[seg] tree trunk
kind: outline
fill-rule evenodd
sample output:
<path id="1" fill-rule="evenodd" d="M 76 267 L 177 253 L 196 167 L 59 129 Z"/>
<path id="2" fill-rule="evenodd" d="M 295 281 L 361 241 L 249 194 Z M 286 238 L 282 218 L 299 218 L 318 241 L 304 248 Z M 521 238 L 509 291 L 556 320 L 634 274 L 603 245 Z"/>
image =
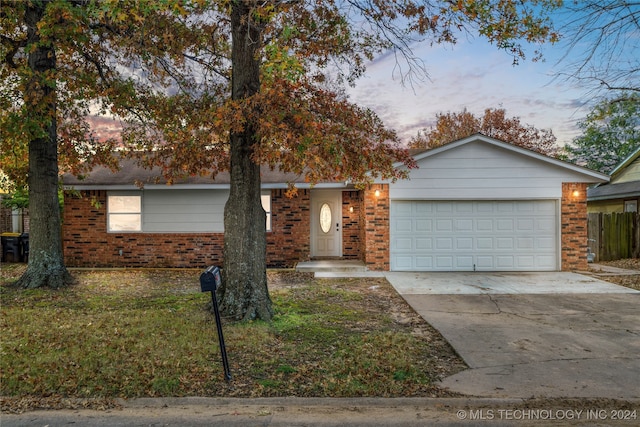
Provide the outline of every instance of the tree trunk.
<path id="1" fill-rule="evenodd" d="M 62 247 L 60 210 L 58 200 L 58 174 L 55 78 L 53 76 L 56 65 L 55 49 L 51 43 L 41 43 L 37 26 L 44 16 L 47 2 L 31 2 L 26 6 L 25 17 L 28 34 L 28 64 L 31 75 L 26 84 L 24 101 L 28 114 L 28 121 L 38 125 L 29 143 L 29 174 L 28 178 L 30 211 L 29 259 L 27 269 L 18 282 L 18 286 L 26 288 L 35 288 L 45 286 L 58 288 L 70 282 L 71 278 L 64 264 Z"/>
<path id="2" fill-rule="evenodd" d="M 257 143 L 254 126 L 255 116 L 250 113 L 246 118 L 246 124 L 242 132 L 230 134 L 230 195 L 225 207 L 224 220 L 225 233 L 224 246 L 223 284 L 220 289 L 221 311 L 225 316 L 238 320 L 247 320 L 256 319 L 271 320 L 273 313 L 272 304 L 268 293 L 266 273 L 266 215 L 261 203 L 261 187 L 260 166 L 252 160 L 253 145 Z M 260 48 L 261 32 L 251 18 L 251 2 L 239 1 L 232 3 L 232 100 L 241 100 L 256 94 L 260 89 L 260 75 L 258 52 Z"/>

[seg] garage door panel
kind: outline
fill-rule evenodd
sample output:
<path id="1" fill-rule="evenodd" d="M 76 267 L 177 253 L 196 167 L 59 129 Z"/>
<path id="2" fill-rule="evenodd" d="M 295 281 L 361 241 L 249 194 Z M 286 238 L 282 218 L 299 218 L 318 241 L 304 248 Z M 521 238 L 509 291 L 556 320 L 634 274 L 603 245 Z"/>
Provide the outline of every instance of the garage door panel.
<path id="1" fill-rule="evenodd" d="M 474 229 L 474 223 L 473 219 L 458 219 L 456 220 L 455 221 L 455 230 L 459 232 L 462 231 L 473 231 Z"/>
<path id="2" fill-rule="evenodd" d="M 480 218 L 476 220 L 476 230 L 480 232 L 492 232 L 494 228 L 494 221 L 491 219 L 484 219 Z"/>
<path id="3" fill-rule="evenodd" d="M 479 237 L 475 239 L 476 245 L 476 249 L 481 251 L 492 250 L 494 249 L 494 239 L 491 237 Z"/>
<path id="4" fill-rule="evenodd" d="M 434 206 L 431 204 L 420 204 L 416 205 L 409 202 L 409 212 L 414 212 L 418 214 L 432 214 L 434 210 Z"/>
<path id="5" fill-rule="evenodd" d="M 415 249 L 419 251 L 420 250 L 429 250 L 433 249 L 433 239 L 429 238 L 416 238 L 415 241 Z"/>
<path id="6" fill-rule="evenodd" d="M 517 228 L 515 229 L 518 231 L 529 231 L 529 232 L 534 230 L 534 218 L 523 218 L 517 220 L 516 223 Z"/>
<path id="7" fill-rule="evenodd" d="M 394 205 L 394 216 L 399 219 L 399 218 L 406 217 L 410 218 L 413 217 L 415 212 L 413 211 L 414 207 L 414 205 L 410 203 L 398 203 Z"/>
<path id="8" fill-rule="evenodd" d="M 496 249 L 503 250 L 510 250 L 514 249 L 514 239 L 511 237 L 503 237 L 499 238 L 496 238 Z"/>
<path id="9" fill-rule="evenodd" d="M 545 231 L 554 229 L 555 221 L 553 217 L 547 217 L 545 218 L 538 218 L 536 221 L 536 230 L 541 231 Z"/>
<path id="10" fill-rule="evenodd" d="M 449 270 L 453 270 L 454 260 L 453 256 L 436 256 L 435 259 L 435 268 L 439 270 L 443 270 L 447 271 Z"/>
<path id="11" fill-rule="evenodd" d="M 460 202 L 453 204 L 455 213 L 458 214 L 472 214 L 473 212 L 473 203 L 471 202 Z"/>
<path id="12" fill-rule="evenodd" d="M 456 249 L 464 251 L 465 250 L 472 250 L 473 248 L 473 239 L 469 237 L 464 237 L 462 238 L 456 238 L 455 243 L 456 241 Z"/>
<path id="13" fill-rule="evenodd" d="M 555 263 L 556 265 L 555 256 L 549 255 L 541 255 L 536 257 L 536 262 L 540 267 L 540 269 L 546 270 L 550 270 L 555 269 Z"/>
<path id="14" fill-rule="evenodd" d="M 496 257 L 496 267 L 499 269 L 513 269 L 515 266 L 514 258 L 513 256 L 505 255 L 499 255 L 497 256 Z"/>
<path id="15" fill-rule="evenodd" d="M 545 238 L 546 237 L 539 237 L 536 239 L 537 243 L 537 247 L 541 249 L 545 249 L 550 251 L 554 250 L 555 246 L 555 242 L 553 238 L 549 237 Z"/>
<path id="16" fill-rule="evenodd" d="M 391 246 L 395 249 L 400 251 L 404 250 L 409 251 L 413 249 L 413 239 L 407 238 L 396 238 L 398 239 L 394 239 L 394 244 Z"/>
<path id="17" fill-rule="evenodd" d="M 391 266 L 392 270 L 461 271 L 479 270 L 496 271 L 556 270 L 558 265 L 558 237 L 557 202 L 552 200 L 527 201 L 393 201 L 391 205 Z"/>
<path id="18" fill-rule="evenodd" d="M 473 257 L 470 255 L 466 256 L 464 255 L 459 255 L 455 257 L 455 264 L 456 270 L 472 270 L 473 268 Z"/>
<path id="19" fill-rule="evenodd" d="M 494 257 L 492 256 L 485 256 L 479 255 L 481 256 L 476 256 L 476 261 L 477 267 L 478 269 L 491 270 L 495 269 L 494 261 Z"/>
<path id="20" fill-rule="evenodd" d="M 414 228 L 416 232 L 432 232 L 433 230 L 433 221 L 428 219 L 418 219 L 416 220 L 415 221 L 415 226 Z"/>
<path id="21" fill-rule="evenodd" d="M 439 250 L 449 250 L 453 249 L 453 239 L 450 237 L 443 237 L 439 238 L 436 238 L 435 241 L 436 244 L 434 249 Z"/>
<path id="22" fill-rule="evenodd" d="M 394 229 L 398 232 L 412 232 L 413 230 L 413 222 L 411 219 L 407 219 L 401 218 L 403 219 L 398 219 L 395 223 Z"/>
<path id="23" fill-rule="evenodd" d="M 520 250 L 527 249 L 533 250 L 534 248 L 534 240 L 536 240 L 532 237 L 527 237 L 525 238 L 517 238 L 516 240 L 517 246 L 516 244 L 516 249 Z"/>
<path id="24" fill-rule="evenodd" d="M 454 212 L 454 203 L 452 202 L 438 202 L 436 205 L 436 210 L 434 210 L 438 213 L 445 213 L 449 214 Z"/>
<path id="25" fill-rule="evenodd" d="M 439 219 L 437 220 L 436 221 L 436 232 L 452 232 L 453 230 L 453 220 L 449 219 Z"/>
<path id="26" fill-rule="evenodd" d="M 397 255 L 394 259 L 396 267 L 399 270 L 412 270 L 414 269 L 413 262 L 413 257 L 409 255 L 401 256 L 403 255 Z"/>
<path id="27" fill-rule="evenodd" d="M 524 269 L 533 269 L 535 266 L 535 257 L 533 256 L 518 256 L 516 259 L 517 263 L 517 267 Z"/>
<path id="28" fill-rule="evenodd" d="M 514 230 L 514 219 L 498 218 L 496 221 L 496 231 L 501 232 L 513 232 Z"/>
<path id="29" fill-rule="evenodd" d="M 416 263 L 415 264 L 415 269 L 419 270 L 426 269 L 432 269 L 433 267 L 433 257 L 427 256 L 419 256 L 415 258 Z"/>

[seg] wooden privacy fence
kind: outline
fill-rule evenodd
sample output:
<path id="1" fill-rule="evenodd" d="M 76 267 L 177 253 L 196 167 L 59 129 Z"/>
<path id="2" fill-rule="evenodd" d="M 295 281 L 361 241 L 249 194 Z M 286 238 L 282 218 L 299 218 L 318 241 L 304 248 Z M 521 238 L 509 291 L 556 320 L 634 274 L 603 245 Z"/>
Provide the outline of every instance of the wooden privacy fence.
<path id="1" fill-rule="evenodd" d="M 609 214 L 597 213 L 592 213 L 588 214 L 588 245 L 590 249 L 595 255 L 595 261 L 607 261 L 628 258 L 636 258 L 640 257 L 640 214 L 637 212 L 628 212 L 624 213 L 613 213 Z"/>

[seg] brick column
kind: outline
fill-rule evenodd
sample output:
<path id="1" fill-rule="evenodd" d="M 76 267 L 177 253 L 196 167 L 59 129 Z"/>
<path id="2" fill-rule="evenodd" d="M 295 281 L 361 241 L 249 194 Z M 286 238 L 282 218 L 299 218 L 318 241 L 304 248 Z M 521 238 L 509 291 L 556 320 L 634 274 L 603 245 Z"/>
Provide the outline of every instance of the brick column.
<path id="1" fill-rule="evenodd" d="M 362 212 L 362 196 L 360 191 L 344 191 L 342 194 L 342 238 L 343 244 L 342 248 L 343 258 L 360 260 L 362 251 L 362 231 L 360 226 L 362 219 L 361 210 Z"/>
<path id="2" fill-rule="evenodd" d="M 586 255 L 588 234 L 587 233 L 587 183 L 562 183 L 562 189 L 561 212 L 561 271 L 588 270 L 588 265 Z"/>
<path id="3" fill-rule="evenodd" d="M 375 184 L 367 187 L 364 191 L 363 227 L 364 231 L 364 259 L 367 269 L 375 271 L 389 271 L 389 256 L 390 240 L 389 235 L 390 225 L 389 216 L 390 212 L 389 193 L 389 186 L 386 184 Z"/>

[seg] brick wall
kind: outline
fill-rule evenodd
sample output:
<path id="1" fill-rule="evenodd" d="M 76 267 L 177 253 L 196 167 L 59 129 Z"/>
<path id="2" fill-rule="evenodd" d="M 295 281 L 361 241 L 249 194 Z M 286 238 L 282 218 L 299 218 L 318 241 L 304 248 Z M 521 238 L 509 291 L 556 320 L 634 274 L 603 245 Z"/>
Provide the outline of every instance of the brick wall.
<path id="1" fill-rule="evenodd" d="M 65 194 L 65 201 L 63 236 L 63 245 L 66 265 L 72 267 L 186 267 L 201 268 L 211 265 L 223 265 L 223 233 L 106 233 L 106 191 L 84 191 L 81 199 Z M 288 200 L 281 191 L 277 190 L 272 193 L 272 232 L 267 233 L 267 266 L 272 267 L 292 267 L 297 260 L 309 258 L 309 212 L 310 206 L 308 190 L 300 191 L 297 197 Z"/>
<path id="2" fill-rule="evenodd" d="M 360 224 L 361 224 L 360 218 L 362 210 L 362 201 L 363 203 L 362 193 L 358 191 L 344 191 L 342 194 L 342 225 L 343 259 L 361 259 L 362 249 L 362 237 Z"/>
<path id="3" fill-rule="evenodd" d="M 201 268 L 211 265 L 222 265 L 223 235 L 219 233 L 200 233 L 196 234 L 180 233 L 106 233 L 106 191 L 90 191 L 82 193 L 82 199 L 65 194 L 65 203 L 63 233 L 63 245 L 66 265 L 72 267 L 196 267 Z"/>
<path id="4" fill-rule="evenodd" d="M 586 270 L 588 269 L 586 254 L 587 246 L 587 205 L 586 196 L 587 184 L 583 183 L 563 183 L 562 188 L 561 213 L 561 270 L 565 271 Z"/>
<path id="5" fill-rule="evenodd" d="M 364 256 L 364 262 L 369 270 L 378 271 L 388 271 L 390 267 L 389 258 L 390 227 L 389 216 L 390 212 L 389 193 L 389 186 L 385 184 L 370 185 L 364 192 L 363 197 L 363 211 L 361 215 L 362 233 L 362 249 Z"/>
<path id="6" fill-rule="evenodd" d="M 285 190 L 273 190 L 271 203 L 272 217 L 272 232 L 267 233 L 267 266 L 272 267 L 293 267 L 297 261 L 307 261 L 310 257 L 310 190 L 298 190 L 297 195 L 291 198 L 285 197 Z"/>

